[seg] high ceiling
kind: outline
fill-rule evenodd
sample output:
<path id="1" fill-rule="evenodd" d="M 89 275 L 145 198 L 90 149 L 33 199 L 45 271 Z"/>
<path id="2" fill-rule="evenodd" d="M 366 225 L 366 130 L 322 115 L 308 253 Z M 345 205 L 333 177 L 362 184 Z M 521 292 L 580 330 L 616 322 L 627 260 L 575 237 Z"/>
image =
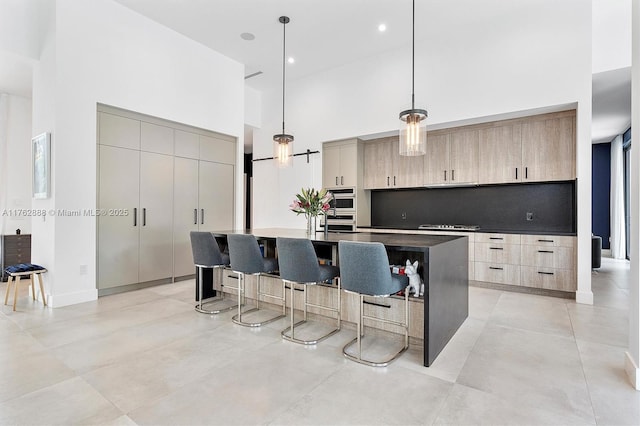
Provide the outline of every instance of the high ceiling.
<path id="1" fill-rule="evenodd" d="M 114 0 L 122 5 L 207 46 L 245 65 L 245 75 L 263 72 L 246 80 L 247 85 L 259 90 L 280 87 L 282 75 L 282 25 L 278 21 L 279 16 L 286 15 L 292 19 L 287 26 L 287 54 L 295 59 L 295 63 L 287 66 L 287 81 L 294 80 L 389 50 L 409 46 L 411 41 L 411 1 L 404 0 Z M 623 67 L 618 57 L 610 61 L 607 56 L 612 54 L 611 44 L 630 33 L 630 28 L 620 32 L 620 17 L 626 13 L 628 0 L 594 0 L 594 49 L 593 110 L 593 142 L 606 141 L 627 128 L 630 119 L 630 70 L 612 70 Z M 537 0 L 506 1 L 502 0 L 417 0 L 416 5 L 416 40 L 428 42 L 451 35 L 454 27 L 456 36 L 472 36 L 498 20 L 508 19 L 509 15 L 526 13 L 527 8 L 537 7 Z M 35 55 L 16 55 L 15 50 L 6 45 L 10 42 L 0 40 L 0 92 L 31 96 L 30 70 Z M 9 4 L 10 13 L 25 5 L 19 17 L 24 18 L 48 0 L 1 0 L 0 16 Z M 252 33 L 256 38 L 248 42 L 241 37 L 241 33 Z M 5 26 L 13 20 L 0 17 L 0 23 Z M 25 30 L 26 19 L 14 20 Z M 379 24 L 387 24 L 386 32 L 377 31 Z M 606 70 L 609 62 L 614 66 Z"/>

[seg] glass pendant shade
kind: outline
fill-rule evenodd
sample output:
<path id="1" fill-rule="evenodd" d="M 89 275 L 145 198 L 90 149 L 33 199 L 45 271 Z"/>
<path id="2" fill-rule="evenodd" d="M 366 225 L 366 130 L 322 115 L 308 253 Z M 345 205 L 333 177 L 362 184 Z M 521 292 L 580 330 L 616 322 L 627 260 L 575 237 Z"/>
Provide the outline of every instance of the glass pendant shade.
<path id="1" fill-rule="evenodd" d="M 399 140 L 399 154 L 403 156 L 418 156 L 426 154 L 426 141 L 427 137 L 426 126 L 426 122 L 427 112 L 424 110 L 415 109 L 404 111 L 400 115 L 400 119 L 406 124 L 400 129 Z"/>
<path id="2" fill-rule="evenodd" d="M 293 155 L 293 144 L 294 138 L 292 135 L 284 134 L 278 134 L 273 136 L 274 144 L 274 158 L 278 166 L 283 168 L 288 167 L 292 165 Z"/>

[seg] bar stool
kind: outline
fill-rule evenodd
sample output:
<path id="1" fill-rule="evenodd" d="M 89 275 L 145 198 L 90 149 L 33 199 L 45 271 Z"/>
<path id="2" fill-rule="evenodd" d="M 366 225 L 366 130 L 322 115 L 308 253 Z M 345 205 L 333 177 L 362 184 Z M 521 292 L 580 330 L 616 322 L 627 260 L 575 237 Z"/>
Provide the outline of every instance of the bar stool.
<path id="1" fill-rule="evenodd" d="M 288 283 L 291 291 L 291 305 L 290 326 L 281 331 L 281 336 L 285 339 L 297 343 L 308 345 L 313 345 L 340 331 L 341 327 L 341 320 L 340 307 L 341 303 L 340 290 L 340 279 L 337 287 L 338 295 L 337 308 L 308 303 L 307 287 L 336 278 L 340 275 L 339 267 L 319 264 L 312 242 L 307 239 L 277 237 L 276 242 L 278 253 L 280 276 L 284 283 Z M 337 313 L 337 328 L 315 339 L 307 340 L 295 338 L 295 326 L 302 324 L 307 322 L 307 310 L 309 306 Z M 304 314 L 302 321 L 294 323 L 295 299 L 294 294 L 296 285 L 302 285 L 304 294 L 303 310 Z"/>
<path id="2" fill-rule="evenodd" d="M 250 234 L 228 234 L 228 241 L 231 263 L 231 268 L 234 273 L 238 274 L 238 287 L 236 288 L 238 296 L 238 313 L 232 317 L 232 321 L 237 324 L 250 327 L 257 327 L 285 317 L 286 316 L 285 291 L 284 281 L 282 284 L 282 296 L 277 296 L 261 292 L 260 287 L 260 281 L 262 274 L 276 271 L 278 268 L 278 261 L 274 258 L 267 258 L 263 257 L 256 239 L 254 235 Z M 276 316 L 259 322 L 247 322 L 242 320 L 242 315 L 259 310 L 259 304 L 261 296 L 268 297 L 282 301 L 282 314 Z M 256 307 L 243 312 L 242 308 L 245 296 L 245 277 L 247 274 L 257 276 L 256 303 Z"/>
<path id="3" fill-rule="evenodd" d="M 386 366 L 409 348 L 408 326 L 409 322 L 408 313 L 408 278 L 402 275 L 392 274 L 390 270 L 388 258 L 385 247 L 382 243 L 355 242 L 339 241 L 338 246 L 342 286 L 345 291 L 359 295 L 359 312 L 357 326 L 357 336 L 343 347 L 343 354 L 349 359 L 356 362 L 371 366 L 381 367 Z M 396 325 L 403 328 L 404 334 L 404 346 L 390 358 L 383 360 L 373 360 L 362 358 L 362 338 L 364 334 L 363 319 Z M 405 302 L 404 323 L 363 315 L 364 296 L 381 297 L 387 297 L 405 289 Z M 358 352 L 357 356 L 347 353 L 348 348 L 357 342 Z"/>
<path id="4" fill-rule="evenodd" d="M 5 272 L 9 275 L 5 295 L 4 304 L 7 305 L 10 292 L 11 285 L 14 285 L 14 297 L 12 310 L 16 312 L 16 305 L 18 294 L 18 285 L 22 278 L 29 277 L 30 281 L 32 297 L 35 302 L 36 298 L 35 291 L 34 274 L 38 277 L 40 292 L 44 306 L 47 307 L 46 297 L 43 284 L 42 274 L 48 272 L 45 268 L 41 266 L 29 263 L 24 264 L 12 265 L 5 268 Z"/>
<path id="5" fill-rule="evenodd" d="M 224 301 L 224 291 L 220 291 L 221 295 L 213 300 L 203 303 L 203 268 L 212 268 L 219 273 L 219 281 L 222 286 L 222 271 L 224 267 L 229 265 L 230 261 L 229 256 L 221 252 L 214 236 L 211 232 L 190 231 L 190 237 L 194 262 L 198 272 L 199 288 L 199 299 L 198 304 L 194 307 L 197 312 L 208 314 L 216 314 L 236 308 L 236 304 L 219 309 L 209 310 L 204 309 L 204 304 L 214 304 Z"/>

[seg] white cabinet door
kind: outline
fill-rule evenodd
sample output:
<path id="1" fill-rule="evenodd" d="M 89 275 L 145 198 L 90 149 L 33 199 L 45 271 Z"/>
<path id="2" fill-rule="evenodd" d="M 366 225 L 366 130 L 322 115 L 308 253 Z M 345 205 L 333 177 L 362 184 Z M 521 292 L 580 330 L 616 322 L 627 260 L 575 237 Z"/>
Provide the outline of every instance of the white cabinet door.
<path id="1" fill-rule="evenodd" d="M 174 129 L 164 126 L 162 126 L 145 122 L 141 122 L 140 135 L 140 149 L 144 151 L 170 155 L 174 155 Z"/>
<path id="2" fill-rule="evenodd" d="M 340 186 L 353 187 L 357 186 L 357 143 L 340 146 Z"/>
<path id="3" fill-rule="evenodd" d="M 198 160 L 176 157 L 174 165 L 174 203 L 173 207 L 174 217 L 173 235 L 174 247 L 174 275 L 178 277 L 195 274 L 190 238 L 190 231 L 198 231 Z"/>
<path id="4" fill-rule="evenodd" d="M 200 216 L 199 220 L 200 230 L 212 231 L 217 230 L 228 230 L 233 229 L 234 195 L 234 166 L 228 164 L 224 164 L 205 161 L 200 161 L 199 180 L 199 210 Z"/>
<path id="5" fill-rule="evenodd" d="M 146 152 L 141 152 L 140 163 L 140 225 L 139 282 L 145 282 L 172 277 L 173 249 L 172 227 L 173 223 L 173 156 Z"/>
<path id="6" fill-rule="evenodd" d="M 340 146 L 332 146 L 325 144 L 323 147 L 323 188 L 332 188 L 340 186 Z"/>
<path id="7" fill-rule="evenodd" d="M 98 289 L 138 283 L 139 219 L 134 212 L 138 212 L 139 196 L 139 176 L 140 152 L 132 150 L 108 146 L 99 146 L 99 192 L 98 209 L 114 209 L 118 211 L 126 209 L 128 215 L 100 215 L 97 219 L 99 249 L 98 254 Z"/>

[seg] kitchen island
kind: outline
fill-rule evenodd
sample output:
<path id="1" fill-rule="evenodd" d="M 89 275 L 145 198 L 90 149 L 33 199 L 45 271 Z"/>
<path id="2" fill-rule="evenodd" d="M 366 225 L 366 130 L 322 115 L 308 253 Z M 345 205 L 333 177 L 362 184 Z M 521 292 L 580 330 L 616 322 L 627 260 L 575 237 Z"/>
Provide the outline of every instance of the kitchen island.
<path id="1" fill-rule="evenodd" d="M 418 261 L 420 273 L 424 283 L 424 296 L 419 299 L 412 297 L 410 299 L 424 302 L 414 306 L 422 305 L 422 329 L 420 335 L 423 339 L 424 349 L 423 365 L 430 366 L 441 351 L 468 316 L 468 242 L 466 236 L 403 234 L 389 234 L 370 232 L 342 233 L 329 233 L 326 237 L 321 231 L 308 237 L 303 230 L 290 229 L 268 228 L 236 231 L 215 231 L 214 235 L 223 243 L 228 234 L 254 234 L 264 247 L 266 255 L 275 256 L 275 237 L 306 238 L 311 239 L 318 253 L 324 253 L 334 264 L 338 264 L 338 241 L 380 242 L 385 245 L 391 264 L 405 265 L 406 260 Z M 350 314 L 343 311 L 351 305 L 347 302 L 342 305 L 344 321 L 349 321 Z M 389 307 L 372 301 L 375 306 Z"/>

